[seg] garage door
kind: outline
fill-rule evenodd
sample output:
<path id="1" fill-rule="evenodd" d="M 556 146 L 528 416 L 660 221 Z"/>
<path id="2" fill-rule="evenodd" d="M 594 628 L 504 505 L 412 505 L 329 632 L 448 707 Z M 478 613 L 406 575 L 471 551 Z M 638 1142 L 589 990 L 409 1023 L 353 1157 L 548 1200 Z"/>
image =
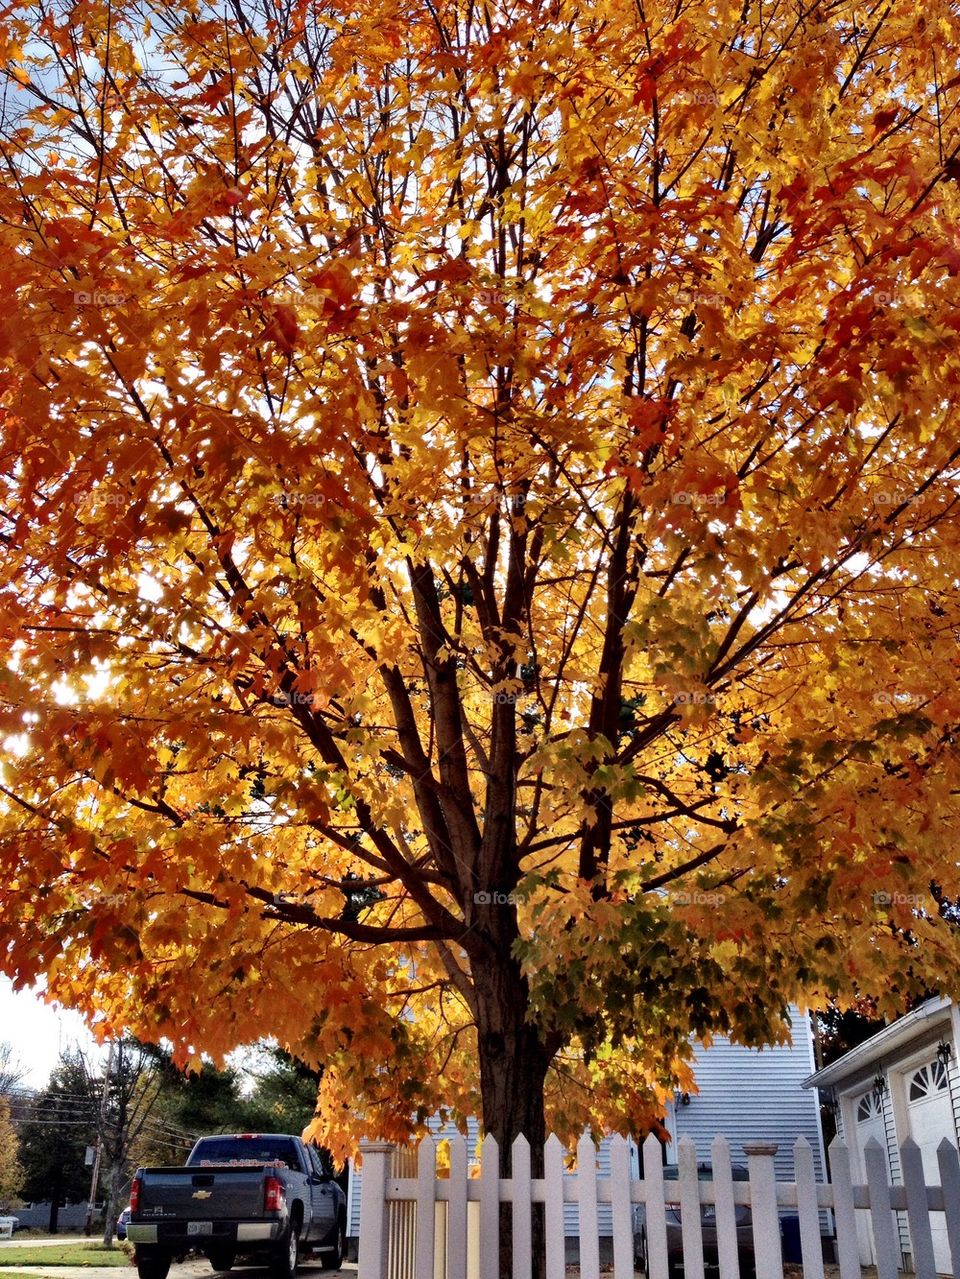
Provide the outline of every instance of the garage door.
<path id="1" fill-rule="evenodd" d="M 936 1149 L 945 1136 L 955 1143 L 956 1135 L 946 1067 L 940 1060 L 936 1058 L 914 1072 L 908 1079 L 908 1110 L 911 1135 L 921 1149 L 925 1176 L 928 1185 L 941 1183 Z M 952 1274 L 944 1214 L 932 1213 L 931 1220 L 935 1259 L 938 1272 Z"/>
<path id="2" fill-rule="evenodd" d="M 874 1137 L 886 1150 L 886 1135 L 881 1103 L 872 1089 L 860 1097 L 855 1104 L 855 1110 L 857 1129 L 857 1148 L 860 1152 L 861 1166 L 860 1170 L 865 1181 L 866 1171 L 863 1162 L 863 1151 L 868 1141 Z M 875 1254 L 873 1243 L 871 1220 L 869 1210 L 858 1210 L 856 1215 L 860 1258 L 861 1265 L 868 1266 L 875 1264 Z"/>

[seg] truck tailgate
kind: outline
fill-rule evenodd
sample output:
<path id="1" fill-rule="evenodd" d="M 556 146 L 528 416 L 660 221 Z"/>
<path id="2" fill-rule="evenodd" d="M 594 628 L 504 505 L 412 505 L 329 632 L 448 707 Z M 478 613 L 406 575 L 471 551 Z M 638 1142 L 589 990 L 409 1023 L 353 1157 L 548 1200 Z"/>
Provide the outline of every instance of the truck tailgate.
<path id="1" fill-rule="evenodd" d="M 202 1220 L 211 1221 L 223 1218 L 255 1218 L 263 1216 L 265 1167 L 261 1166 L 230 1166 L 208 1167 L 192 1167 L 146 1170 L 143 1178 L 138 1217 L 173 1216 L 185 1220 Z"/>

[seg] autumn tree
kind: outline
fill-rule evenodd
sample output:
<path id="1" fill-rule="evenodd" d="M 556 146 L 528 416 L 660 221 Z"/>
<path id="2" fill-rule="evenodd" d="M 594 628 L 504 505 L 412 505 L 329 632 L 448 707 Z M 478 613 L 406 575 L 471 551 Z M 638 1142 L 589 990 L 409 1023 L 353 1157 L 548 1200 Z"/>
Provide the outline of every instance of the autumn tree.
<path id="1" fill-rule="evenodd" d="M 17 1134 L 11 1119 L 11 1110 L 9 1100 L 4 1096 L 0 1096 L 0 1208 L 8 1207 L 15 1201 L 23 1183 L 23 1169 L 19 1159 L 19 1144 Z"/>
<path id="2" fill-rule="evenodd" d="M 0 220 L 3 386 L 0 623 L 5 640 L 0 917 L 3 967 L 111 1027 L 174 1042 L 183 1061 L 268 1034 L 323 1072 L 314 1132 L 342 1152 L 364 1131 L 399 1138 L 441 1106 L 456 1117 L 476 1111 L 501 1143 L 585 1124 L 642 1129 L 677 1080 L 689 1088 L 689 1039 L 724 1032 L 753 1045 L 783 1037 L 787 1002 L 872 994 L 887 1014 L 960 960 L 956 928 L 939 903 L 957 898 L 958 686 L 958 81 L 946 51 L 960 44 L 960 16 L 947 0 L 870 9 L 845 0 L 786 3 L 396 0 L 38 2 L 4 10 L 5 116 Z"/>

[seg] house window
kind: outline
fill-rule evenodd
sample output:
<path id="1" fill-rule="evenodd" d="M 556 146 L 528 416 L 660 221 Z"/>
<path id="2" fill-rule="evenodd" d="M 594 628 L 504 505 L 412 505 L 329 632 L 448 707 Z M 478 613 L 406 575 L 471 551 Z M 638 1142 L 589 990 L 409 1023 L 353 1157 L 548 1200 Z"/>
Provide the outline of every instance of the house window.
<path id="1" fill-rule="evenodd" d="M 874 1091 L 870 1091 L 862 1096 L 857 1104 L 856 1115 L 858 1123 L 866 1122 L 873 1118 L 882 1114 L 880 1103 Z"/>
<path id="2" fill-rule="evenodd" d="M 923 1099 L 935 1093 L 947 1091 L 948 1087 L 948 1079 L 945 1065 L 940 1059 L 936 1059 L 915 1072 L 911 1080 L 909 1092 L 910 1101 Z"/>

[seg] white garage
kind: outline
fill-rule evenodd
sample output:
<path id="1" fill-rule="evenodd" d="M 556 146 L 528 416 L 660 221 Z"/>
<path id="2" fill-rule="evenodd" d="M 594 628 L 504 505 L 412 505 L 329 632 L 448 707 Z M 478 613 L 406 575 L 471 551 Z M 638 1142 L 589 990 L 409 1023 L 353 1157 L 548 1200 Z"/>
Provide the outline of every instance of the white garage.
<path id="1" fill-rule="evenodd" d="M 883 1146 L 887 1145 L 886 1131 L 881 1097 L 871 1088 L 856 1099 L 855 1107 L 856 1125 L 856 1142 L 860 1175 L 865 1179 L 866 1175 L 863 1152 L 868 1141 L 873 1137 Z M 859 1244 L 860 1265 L 869 1266 L 875 1264 L 876 1260 L 869 1211 L 860 1210 L 856 1213 Z"/>
<path id="2" fill-rule="evenodd" d="M 920 1147 L 927 1184 L 939 1183 L 940 1177 L 937 1156 L 937 1148 L 945 1136 L 951 1135 L 956 1138 L 947 1064 L 935 1057 L 906 1076 L 907 1107 L 910 1135 Z M 935 1259 L 938 1272 L 951 1273 L 950 1256 L 944 1216 L 938 1213 L 931 1217 Z"/>
<path id="3" fill-rule="evenodd" d="M 865 1173 L 863 1154 L 867 1142 L 874 1137 L 886 1151 L 892 1182 L 901 1183 L 899 1145 L 910 1136 L 920 1146 L 927 1185 L 940 1184 L 937 1148 L 945 1138 L 957 1145 L 960 1114 L 960 1007 L 946 996 L 932 998 L 812 1075 L 803 1086 L 818 1089 L 836 1110 L 838 1131 L 852 1150 L 854 1165 L 860 1175 Z M 952 1274 L 944 1215 L 930 1215 L 937 1272 Z M 875 1261 L 869 1214 L 857 1212 L 861 1264 Z M 912 1250 L 905 1212 L 897 1212 L 897 1227 L 905 1269 Z"/>

